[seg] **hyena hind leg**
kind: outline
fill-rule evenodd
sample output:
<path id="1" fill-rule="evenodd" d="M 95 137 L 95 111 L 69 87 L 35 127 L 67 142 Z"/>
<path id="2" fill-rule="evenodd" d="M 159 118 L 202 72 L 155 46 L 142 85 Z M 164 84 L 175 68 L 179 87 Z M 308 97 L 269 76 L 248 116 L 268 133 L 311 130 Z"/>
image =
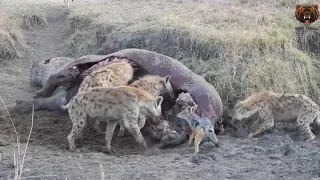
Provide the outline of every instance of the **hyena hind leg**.
<path id="1" fill-rule="evenodd" d="M 142 115 L 141 113 L 138 118 L 138 126 L 140 130 L 143 128 L 146 122 L 146 116 Z M 120 121 L 120 129 L 118 135 L 119 136 L 124 136 L 125 132 L 126 129 L 123 121 Z"/>
<path id="2" fill-rule="evenodd" d="M 137 120 L 138 117 L 137 116 L 135 120 L 134 118 L 136 117 L 132 117 L 129 119 L 124 119 L 124 121 L 123 121 L 125 126 L 128 130 L 134 137 L 135 139 L 141 147 L 145 150 L 149 149 L 148 148 L 145 140 L 141 133 L 140 129 L 138 125 Z"/>
<path id="3" fill-rule="evenodd" d="M 86 116 L 82 115 L 83 116 L 74 115 L 73 116 L 71 112 L 70 118 L 72 122 L 72 128 L 69 135 L 67 137 L 69 145 L 70 151 L 75 151 L 76 149 L 74 142 L 76 138 L 80 135 L 82 139 L 82 132 L 84 128 L 86 125 L 87 121 Z"/>
<path id="4" fill-rule="evenodd" d="M 99 119 L 95 119 L 94 128 L 96 131 L 97 132 L 100 134 L 104 134 L 105 132 L 106 131 L 102 131 L 101 126 L 100 120 Z"/>
<path id="5" fill-rule="evenodd" d="M 108 152 L 110 154 L 114 153 L 115 151 L 113 148 L 112 150 L 111 143 L 113 136 L 116 125 L 117 127 L 118 121 L 108 121 L 108 123 L 106 129 L 105 137 L 106 145 L 106 152 Z"/>
<path id="6" fill-rule="evenodd" d="M 311 118 L 311 117 L 307 115 L 303 115 L 303 116 L 298 117 L 297 122 L 298 128 L 299 126 L 300 131 L 306 135 L 306 139 L 304 140 L 308 141 L 311 141 L 315 139 L 315 135 L 312 132 L 310 126 L 310 124 L 314 118 Z M 309 120 L 311 121 L 308 121 Z"/>

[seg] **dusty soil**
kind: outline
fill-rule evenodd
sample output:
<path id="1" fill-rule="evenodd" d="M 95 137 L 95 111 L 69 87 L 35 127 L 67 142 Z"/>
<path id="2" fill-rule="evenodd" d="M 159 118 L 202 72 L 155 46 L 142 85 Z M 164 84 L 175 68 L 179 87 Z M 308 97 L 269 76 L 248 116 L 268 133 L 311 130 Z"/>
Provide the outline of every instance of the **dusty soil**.
<path id="1" fill-rule="evenodd" d="M 235 137 L 230 134 L 217 136 L 221 143 L 221 148 L 212 147 L 208 144 L 203 144 L 200 155 L 193 155 L 194 147 L 189 147 L 185 144 L 175 148 L 163 150 L 157 150 L 153 156 L 143 156 L 132 136 L 116 137 L 116 131 L 112 144 L 118 153 L 111 155 L 105 154 L 99 151 L 104 144 L 103 135 L 92 133 L 84 139 L 84 146 L 78 146 L 79 152 L 69 152 L 66 138 L 71 128 L 71 123 L 66 115 L 56 120 L 51 112 L 36 112 L 34 118 L 34 124 L 25 159 L 23 175 L 24 179 L 142 179 L 232 179 L 320 179 L 320 147 L 319 134 L 316 140 L 310 143 L 294 140 L 296 132 L 280 131 L 275 130 L 250 140 L 245 138 Z M 48 27 L 44 29 L 25 33 L 29 44 L 33 49 L 29 58 L 20 63 L 12 64 L 18 71 L 13 71 L 7 68 L 2 72 L 1 77 L 6 77 L 5 84 L 1 84 L 1 94 L 6 104 L 12 104 L 18 98 L 31 98 L 37 88 L 30 88 L 28 78 L 29 74 L 30 62 L 34 60 L 41 60 L 56 56 L 64 55 L 63 47 L 64 35 L 66 24 L 66 10 L 63 6 L 48 10 Z M 15 134 L 11 122 L 6 113 L 0 111 L 0 179 L 11 179 L 14 174 L 14 166 Z M 14 112 L 10 111 L 14 123 L 21 138 L 21 152 L 23 151 L 31 126 L 31 115 L 19 115 Z M 147 143 L 151 146 L 151 142 Z"/>

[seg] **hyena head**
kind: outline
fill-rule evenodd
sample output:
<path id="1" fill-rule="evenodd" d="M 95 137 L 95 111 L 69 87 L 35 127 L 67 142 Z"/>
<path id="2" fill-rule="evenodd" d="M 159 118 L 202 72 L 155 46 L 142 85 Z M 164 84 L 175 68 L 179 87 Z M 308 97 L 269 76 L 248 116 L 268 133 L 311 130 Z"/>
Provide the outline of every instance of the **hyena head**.
<path id="1" fill-rule="evenodd" d="M 140 111 L 143 114 L 150 117 L 150 118 L 154 124 L 158 123 L 159 121 L 158 117 L 161 116 L 161 105 L 163 101 L 163 97 L 161 96 L 157 96 L 156 100 L 151 100 L 145 101 L 143 105 L 141 106 Z"/>
<path id="2" fill-rule="evenodd" d="M 235 120 L 241 121 L 242 119 L 247 118 L 251 116 L 256 113 L 259 109 L 259 107 L 255 106 L 250 106 L 245 103 L 241 102 L 238 102 L 235 107 L 230 111 L 229 112 L 230 117 L 232 118 L 232 123 Z"/>

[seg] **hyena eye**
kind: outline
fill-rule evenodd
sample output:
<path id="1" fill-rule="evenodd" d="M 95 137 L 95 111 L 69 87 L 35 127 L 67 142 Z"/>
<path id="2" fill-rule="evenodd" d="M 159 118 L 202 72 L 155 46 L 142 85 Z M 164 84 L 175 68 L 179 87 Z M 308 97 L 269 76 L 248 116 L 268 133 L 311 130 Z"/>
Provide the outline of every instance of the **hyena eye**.
<path id="1" fill-rule="evenodd" d="M 213 132 L 213 130 L 211 129 L 209 129 L 208 132 Z"/>

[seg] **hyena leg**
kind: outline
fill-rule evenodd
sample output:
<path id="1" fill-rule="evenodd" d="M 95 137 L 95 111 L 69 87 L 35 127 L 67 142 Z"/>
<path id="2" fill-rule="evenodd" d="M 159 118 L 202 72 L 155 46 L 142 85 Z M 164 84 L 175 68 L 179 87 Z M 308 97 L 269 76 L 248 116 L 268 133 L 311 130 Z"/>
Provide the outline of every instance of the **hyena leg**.
<path id="1" fill-rule="evenodd" d="M 111 154 L 111 153 L 116 152 L 112 149 L 111 144 L 111 143 L 113 136 L 116 125 L 117 127 L 118 121 L 108 121 L 108 123 L 106 129 L 105 139 L 106 143 L 106 151 Z"/>
<path id="2" fill-rule="evenodd" d="M 251 138 L 259 134 L 264 131 L 273 127 L 274 125 L 274 119 L 272 115 L 267 115 L 269 116 L 264 116 L 263 122 L 260 125 L 257 130 L 253 132 L 248 135 L 248 138 Z M 266 114 L 265 111 L 263 115 Z"/>
<path id="3" fill-rule="evenodd" d="M 195 135 L 194 144 L 195 150 L 194 154 L 198 154 L 199 152 L 199 147 L 201 142 L 204 138 L 205 137 L 205 133 L 203 129 L 199 127 L 198 126 L 195 130 Z"/>
<path id="4" fill-rule="evenodd" d="M 146 150 L 148 149 L 146 142 L 140 131 L 139 127 L 137 123 L 137 120 L 131 119 L 124 119 L 124 121 L 123 121 L 125 126 L 128 130 L 134 137 L 136 141 L 137 141 L 140 146 Z"/>
<path id="5" fill-rule="evenodd" d="M 105 132 L 101 130 L 100 120 L 98 119 L 96 119 L 94 124 L 94 128 L 96 131 L 97 132 L 101 134 L 104 134 Z"/>
<path id="6" fill-rule="evenodd" d="M 141 114 L 139 114 L 138 119 L 138 126 L 140 130 L 143 128 L 146 122 L 146 116 L 145 116 Z M 120 121 L 120 128 L 118 136 L 124 136 L 125 130 L 126 129 L 124 124 L 123 121 Z"/>
<path id="7" fill-rule="evenodd" d="M 139 114 L 138 119 L 138 123 L 137 121 L 139 129 L 141 130 L 144 126 L 146 122 L 146 116 L 142 114 Z"/>
<path id="8" fill-rule="evenodd" d="M 119 121 L 120 125 L 120 127 L 119 131 L 118 136 L 124 136 L 125 130 L 126 129 L 124 124 L 122 119 L 121 121 L 120 119 L 120 123 Z"/>
<path id="9" fill-rule="evenodd" d="M 79 137 L 77 136 L 82 135 L 82 131 L 84 128 L 86 124 L 87 118 L 86 120 L 86 115 L 84 115 L 84 114 L 80 116 L 80 113 L 76 112 L 70 112 L 70 118 L 72 121 L 72 128 L 69 135 L 67 137 L 69 144 L 70 149 L 71 151 L 75 151 L 76 149 L 74 142 L 76 137 Z"/>
<path id="10" fill-rule="evenodd" d="M 312 122 L 315 118 L 316 117 L 311 117 L 307 115 L 301 115 L 301 116 L 297 118 L 297 124 L 301 132 L 305 133 L 306 137 L 307 135 L 306 141 L 310 141 L 314 140 L 315 136 L 312 132 L 310 128 L 310 122 Z"/>

